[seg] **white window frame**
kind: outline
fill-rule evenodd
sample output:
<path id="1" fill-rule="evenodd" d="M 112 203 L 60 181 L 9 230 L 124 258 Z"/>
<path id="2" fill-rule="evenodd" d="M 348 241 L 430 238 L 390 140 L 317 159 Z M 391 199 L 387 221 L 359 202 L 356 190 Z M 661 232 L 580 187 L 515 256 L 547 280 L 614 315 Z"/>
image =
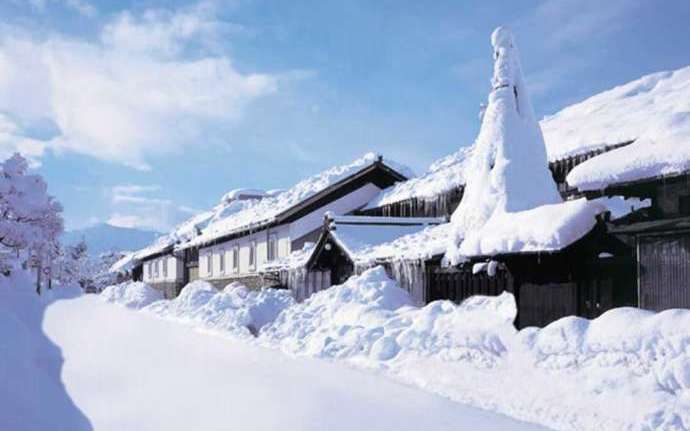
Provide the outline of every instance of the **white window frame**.
<path id="1" fill-rule="evenodd" d="M 232 257 L 232 261 L 233 269 L 235 273 L 239 273 L 240 263 L 240 250 L 239 245 L 235 245 L 232 250 L 233 253 Z"/>
<path id="2" fill-rule="evenodd" d="M 220 249 L 219 258 L 219 272 L 220 274 L 224 274 L 226 270 L 225 260 L 225 249 Z"/>
<path id="3" fill-rule="evenodd" d="M 278 239 L 276 234 L 270 234 L 268 238 L 267 245 L 267 262 L 272 262 L 278 258 Z"/>
<path id="4" fill-rule="evenodd" d="M 158 278 L 159 272 L 159 261 L 156 259 L 154 262 L 154 277 L 157 278 Z"/>
<path id="5" fill-rule="evenodd" d="M 167 257 L 162 259 L 162 276 L 163 278 L 167 278 L 168 276 L 168 264 L 169 259 Z"/>

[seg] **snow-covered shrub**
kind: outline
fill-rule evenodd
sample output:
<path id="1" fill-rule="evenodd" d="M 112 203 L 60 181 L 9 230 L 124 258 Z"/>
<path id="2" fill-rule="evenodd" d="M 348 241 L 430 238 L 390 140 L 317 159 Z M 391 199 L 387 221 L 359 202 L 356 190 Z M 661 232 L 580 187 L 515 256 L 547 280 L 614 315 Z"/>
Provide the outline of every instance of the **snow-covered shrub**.
<path id="1" fill-rule="evenodd" d="M 100 296 L 104 302 L 116 303 L 125 307 L 135 309 L 140 309 L 158 301 L 163 299 L 163 293 L 142 282 L 126 282 L 120 284 L 109 286 L 104 289 Z"/>

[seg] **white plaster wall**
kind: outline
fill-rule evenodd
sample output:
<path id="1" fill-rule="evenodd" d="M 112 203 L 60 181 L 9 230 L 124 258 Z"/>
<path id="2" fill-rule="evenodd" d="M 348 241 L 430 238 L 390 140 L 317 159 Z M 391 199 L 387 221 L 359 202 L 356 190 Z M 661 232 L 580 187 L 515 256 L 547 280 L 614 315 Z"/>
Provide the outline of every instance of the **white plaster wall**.
<path id="1" fill-rule="evenodd" d="M 181 280 L 183 275 L 183 264 L 182 260 L 174 256 L 166 255 L 145 262 L 143 266 L 143 278 L 144 282 L 153 283 L 168 282 L 172 282 Z M 154 270 L 154 265 L 158 264 L 158 273 L 156 274 Z M 167 273 L 164 272 L 163 265 L 167 265 Z"/>
<path id="2" fill-rule="evenodd" d="M 382 189 L 370 183 L 314 211 L 295 221 L 290 224 L 290 237 L 293 241 L 317 229 L 323 225 L 324 218 L 324 214 L 329 211 L 333 212 L 336 215 L 343 215 L 363 206 L 373 199 Z"/>

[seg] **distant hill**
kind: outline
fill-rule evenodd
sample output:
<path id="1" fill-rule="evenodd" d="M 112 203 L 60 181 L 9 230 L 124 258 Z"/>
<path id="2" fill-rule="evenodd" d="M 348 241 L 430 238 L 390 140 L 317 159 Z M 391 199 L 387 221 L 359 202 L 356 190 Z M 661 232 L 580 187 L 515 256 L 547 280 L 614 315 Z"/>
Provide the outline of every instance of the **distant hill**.
<path id="1" fill-rule="evenodd" d="M 118 227 L 107 224 L 98 224 L 87 228 L 67 231 L 63 235 L 62 239 L 65 244 L 75 244 L 83 239 L 87 244 L 90 255 L 94 256 L 107 251 L 119 251 L 134 250 L 142 248 L 154 241 L 161 234 L 154 231 L 149 231 L 132 228 L 128 228 Z"/>

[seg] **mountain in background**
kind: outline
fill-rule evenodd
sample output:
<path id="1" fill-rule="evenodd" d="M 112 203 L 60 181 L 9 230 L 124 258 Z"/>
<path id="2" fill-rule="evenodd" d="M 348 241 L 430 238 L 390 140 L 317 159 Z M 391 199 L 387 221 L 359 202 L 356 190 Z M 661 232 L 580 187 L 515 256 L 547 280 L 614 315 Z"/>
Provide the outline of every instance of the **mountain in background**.
<path id="1" fill-rule="evenodd" d="M 136 250 L 145 247 L 155 240 L 161 234 L 154 231 L 150 231 L 131 228 L 118 227 L 107 224 L 98 224 L 87 228 L 67 231 L 63 235 L 63 244 L 75 244 L 83 239 L 86 243 L 88 247 L 88 251 L 91 256 L 95 256 L 107 251 L 121 251 Z"/>

